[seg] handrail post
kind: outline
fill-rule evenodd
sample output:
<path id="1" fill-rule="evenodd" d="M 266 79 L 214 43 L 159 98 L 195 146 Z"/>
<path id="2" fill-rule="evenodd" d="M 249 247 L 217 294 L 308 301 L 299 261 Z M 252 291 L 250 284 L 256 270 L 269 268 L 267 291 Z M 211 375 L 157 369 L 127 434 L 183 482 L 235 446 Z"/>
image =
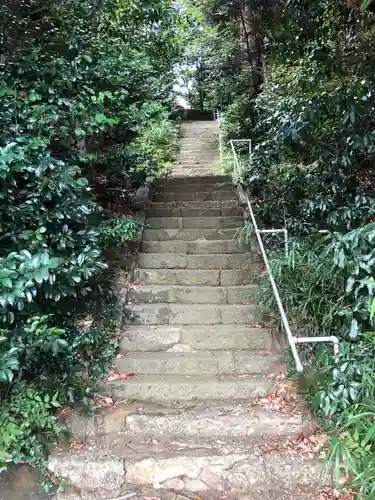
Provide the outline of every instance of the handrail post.
<path id="1" fill-rule="evenodd" d="M 313 343 L 324 342 L 333 343 L 335 356 L 339 353 L 339 338 L 334 336 L 318 337 L 297 337 L 292 334 L 290 327 L 279 293 L 276 282 L 273 276 L 266 251 L 261 236 L 262 233 L 271 233 L 284 232 L 285 253 L 285 257 L 288 258 L 288 232 L 286 228 L 280 229 L 275 229 L 263 230 L 259 229 L 252 207 L 248 193 L 241 188 L 243 194 L 247 204 L 252 222 L 254 230 L 268 275 L 276 302 L 278 307 L 282 322 L 294 360 L 297 372 L 303 372 L 303 366 L 297 349 L 296 344 L 301 343 Z M 236 142 L 240 142 L 249 141 L 249 157 L 251 160 L 251 140 L 247 139 L 245 140 L 231 140 L 230 142 L 235 164 L 239 175 L 241 175 L 241 170 L 234 144 Z"/>

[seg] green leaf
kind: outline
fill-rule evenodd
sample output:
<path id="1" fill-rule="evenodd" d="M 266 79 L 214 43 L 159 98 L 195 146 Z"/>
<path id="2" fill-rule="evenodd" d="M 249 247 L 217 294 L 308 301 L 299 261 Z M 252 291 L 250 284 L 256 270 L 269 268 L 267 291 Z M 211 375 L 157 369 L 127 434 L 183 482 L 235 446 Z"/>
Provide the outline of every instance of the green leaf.
<path id="1" fill-rule="evenodd" d="M 13 285 L 13 282 L 8 278 L 4 278 L 1 280 L 1 284 L 5 287 L 11 289 L 12 289 Z"/>
<path id="2" fill-rule="evenodd" d="M 74 132 L 76 137 L 84 137 L 86 136 L 86 132 L 81 128 L 77 127 L 79 128 L 76 128 Z"/>

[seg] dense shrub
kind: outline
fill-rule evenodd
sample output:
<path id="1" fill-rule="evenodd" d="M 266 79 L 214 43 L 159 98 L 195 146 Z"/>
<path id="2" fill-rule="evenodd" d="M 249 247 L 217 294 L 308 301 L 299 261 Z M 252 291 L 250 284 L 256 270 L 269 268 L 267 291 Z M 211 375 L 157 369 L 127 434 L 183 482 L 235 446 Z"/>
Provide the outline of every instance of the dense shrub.
<path id="1" fill-rule="evenodd" d="M 0 4 L 0 182 L 0 315 L 2 320 L 0 338 L 0 462 L 20 460 L 40 464 L 50 444 L 62 436 L 62 429 L 55 416 L 56 408 L 68 405 L 82 405 L 93 397 L 96 379 L 106 373 L 117 344 L 113 332 L 116 326 L 114 320 L 98 317 L 102 304 L 110 310 L 109 303 L 113 298 L 104 282 L 103 247 L 125 242 L 139 230 L 138 225 L 118 217 L 130 211 L 127 205 L 149 172 L 164 169 L 174 157 L 176 144 L 176 124 L 171 121 L 173 68 L 181 48 L 177 35 L 178 13 L 170 0 L 158 0 L 153 2 L 70 0 L 56 2 L 52 0 L 6 0 Z M 106 297 L 99 296 L 100 291 L 106 291 Z"/>

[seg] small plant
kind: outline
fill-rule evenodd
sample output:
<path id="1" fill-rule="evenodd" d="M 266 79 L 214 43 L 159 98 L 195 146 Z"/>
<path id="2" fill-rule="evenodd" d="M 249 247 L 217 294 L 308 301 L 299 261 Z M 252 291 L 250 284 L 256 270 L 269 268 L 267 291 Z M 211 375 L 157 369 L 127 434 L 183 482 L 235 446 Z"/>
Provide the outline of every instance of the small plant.
<path id="1" fill-rule="evenodd" d="M 100 231 L 102 242 L 105 247 L 118 247 L 123 245 L 130 240 L 136 236 L 139 232 L 141 228 L 141 224 L 135 219 L 130 217 L 122 217 L 118 219 L 110 219 L 105 221 L 101 223 L 100 227 Z"/>
<path id="2" fill-rule="evenodd" d="M 52 444 L 60 440 L 64 432 L 64 428 L 55 414 L 60 405 L 58 392 L 49 393 L 34 385 L 20 384 L 7 400 L 6 404 L 2 403 L 0 411 L 0 467 L 4 467 L 7 462 L 18 463 L 22 461 L 35 465 L 44 466 L 46 454 Z"/>
<path id="3" fill-rule="evenodd" d="M 251 237 L 253 234 L 253 226 L 251 222 L 247 221 L 242 228 L 239 228 L 236 232 L 234 237 L 237 237 L 240 244 L 244 243 L 249 245 L 250 243 Z"/>

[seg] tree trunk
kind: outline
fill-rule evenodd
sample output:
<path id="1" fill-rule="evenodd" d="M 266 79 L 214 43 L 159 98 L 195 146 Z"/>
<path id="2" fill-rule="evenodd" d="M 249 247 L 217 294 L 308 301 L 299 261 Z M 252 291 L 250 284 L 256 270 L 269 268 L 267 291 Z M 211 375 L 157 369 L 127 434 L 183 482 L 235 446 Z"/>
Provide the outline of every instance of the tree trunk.
<path id="1" fill-rule="evenodd" d="M 240 7 L 240 12 L 241 32 L 245 54 L 245 58 L 249 66 L 250 76 L 251 97 L 258 95 L 261 91 L 264 80 L 263 47 L 263 36 L 261 28 L 261 22 L 262 14 L 254 1 L 250 0 L 246 0 Z"/>

